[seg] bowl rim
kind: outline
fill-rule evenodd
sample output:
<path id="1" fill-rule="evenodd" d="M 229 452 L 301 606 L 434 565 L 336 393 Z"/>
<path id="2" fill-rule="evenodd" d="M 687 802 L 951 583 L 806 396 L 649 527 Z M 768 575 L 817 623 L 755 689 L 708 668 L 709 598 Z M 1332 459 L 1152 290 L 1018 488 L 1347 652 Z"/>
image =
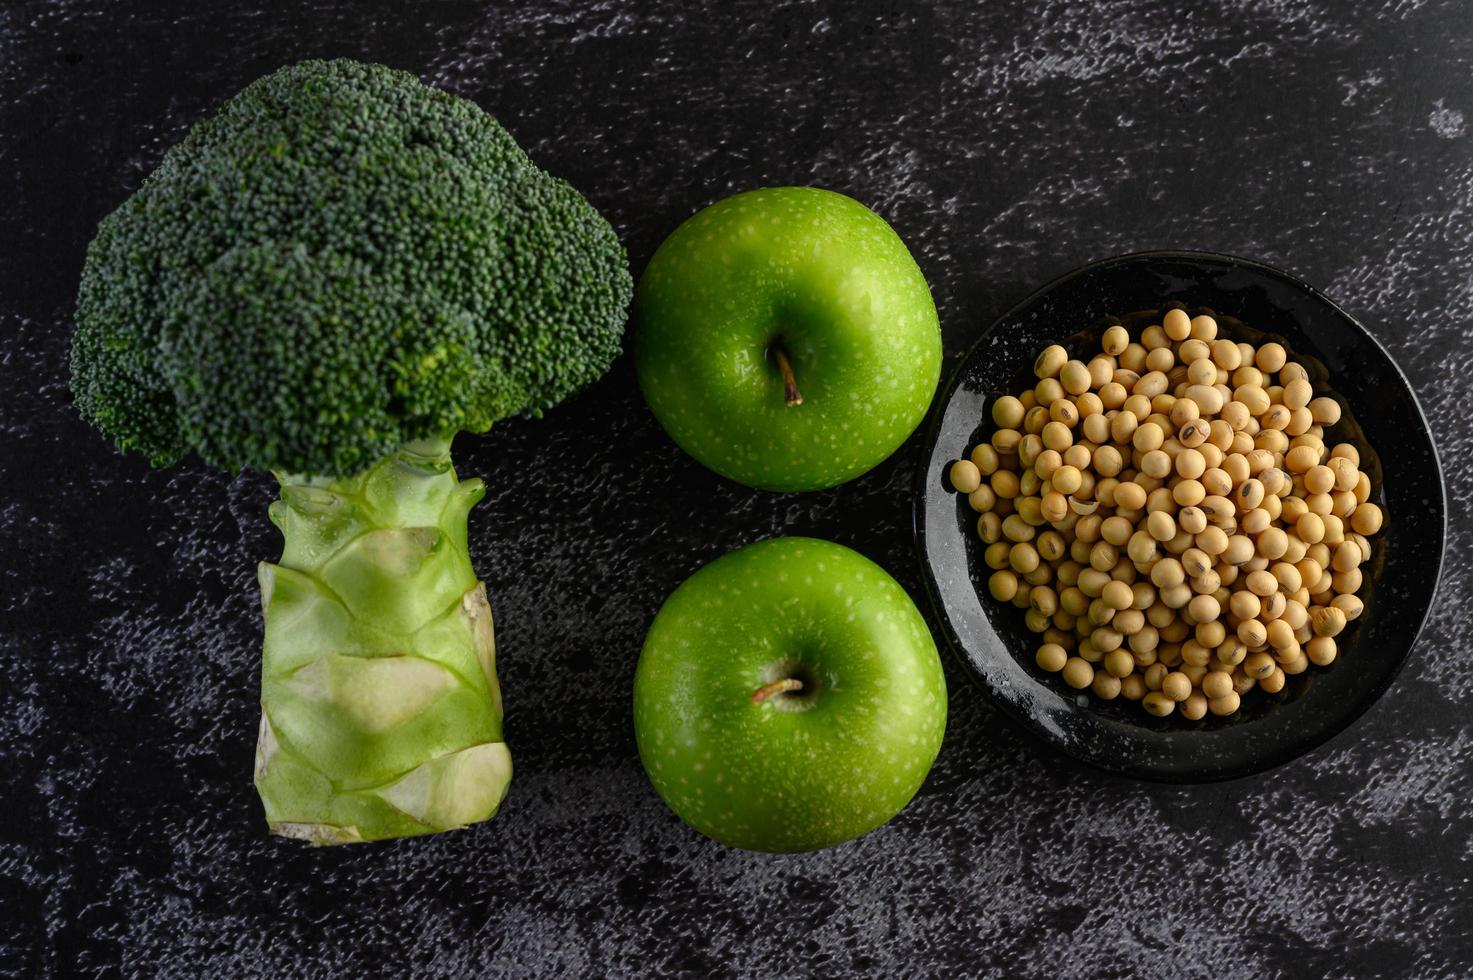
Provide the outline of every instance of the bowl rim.
<path id="1" fill-rule="evenodd" d="M 1449 515 L 1445 472 L 1434 432 L 1411 380 L 1383 343 L 1358 320 L 1318 288 L 1296 275 L 1262 261 L 1209 250 L 1177 249 L 1150 249 L 1118 253 L 1077 266 L 1046 281 L 990 321 L 951 368 L 930 408 L 912 492 L 912 526 L 914 546 L 930 608 L 941 625 L 945 643 L 954 659 L 994 707 L 1054 754 L 1096 770 L 1148 782 L 1181 785 L 1216 783 L 1262 774 L 1319 749 L 1344 732 L 1378 703 L 1401 673 L 1421 639 L 1442 584 L 1445 569 Z M 1440 506 L 1436 560 L 1428 599 L 1399 659 L 1354 707 L 1312 737 L 1267 751 L 1243 764 L 1199 772 L 1168 772 L 1138 765 L 1088 757 L 1051 738 L 1044 737 L 1037 722 L 1025 714 L 1015 702 L 998 694 L 966 655 L 928 561 L 926 515 L 927 493 L 934 481 L 930 466 L 939 440 L 942 421 L 967 368 L 979 348 L 1007 322 L 1048 293 L 1074 279 L 1103 267 L 1127 262 L 1153 259 L 1204 262 L 1243 268 L 1281 280 L 1318 301 L 1371 342 L 1409 394 L 1415 416 L 1426 436 L 1436 477 L 1435 502 Z"/>

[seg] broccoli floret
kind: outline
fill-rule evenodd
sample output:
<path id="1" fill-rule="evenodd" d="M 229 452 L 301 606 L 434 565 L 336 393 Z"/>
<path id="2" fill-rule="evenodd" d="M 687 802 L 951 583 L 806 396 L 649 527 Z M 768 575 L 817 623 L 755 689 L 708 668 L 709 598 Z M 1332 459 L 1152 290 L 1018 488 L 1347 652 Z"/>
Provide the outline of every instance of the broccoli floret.
<path id="1" fill-rule="evenodd" d="M 538 169 L 497 122 L 477 106 L 384 66 L 338 60 L 302 62 L 256 81 L 191 130 L 132 197 L 103 221 L 88 252 L 79 294 L 72 362 L 73 391 L 83 416 L 122 446 L 165 466 L 193 450 L 217 466 L 336 477 L 360 471 L 408 442 L 481 429 L 514 414 L 538 415 L 604 372 L 617 354 L 632 286 L 623 249 L 607 222 L 571 187 Z"/>

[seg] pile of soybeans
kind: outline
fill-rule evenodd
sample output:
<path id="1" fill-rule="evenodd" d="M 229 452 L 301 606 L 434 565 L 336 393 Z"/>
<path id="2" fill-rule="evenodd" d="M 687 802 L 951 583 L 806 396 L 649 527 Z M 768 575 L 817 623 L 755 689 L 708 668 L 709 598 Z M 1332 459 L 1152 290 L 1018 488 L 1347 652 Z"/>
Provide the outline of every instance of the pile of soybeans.
<path id="1" fill-rule="evenodd" d="M 1100 699 L 1128 698 L 1156 716 L 1232 715 L 1251 689 L 1280 692 L 1290 676 L 1337 659 L 1336 636 L 1361 613 L 1362 570 L 1384 520 L 1355 446 L 1326 444 L 1326 429 L 1341 421 L 1340 403 L 1314 391 L 1307 372 L 1278 343 L 1250 344 L 1219 338 L 1215 318 L 1172 309 L 1133 342 L 1125 326 L 1105 329 L 1100 352 L 1085 362 L 1056 344 L 1038 355 L 1034 388 L 992 402 L 995 433 L 950 467 L 950 482 L 977 513 L 992 597 L 1024 609 L 1027 628 L 1041 636 L 1036 665 Z"/>

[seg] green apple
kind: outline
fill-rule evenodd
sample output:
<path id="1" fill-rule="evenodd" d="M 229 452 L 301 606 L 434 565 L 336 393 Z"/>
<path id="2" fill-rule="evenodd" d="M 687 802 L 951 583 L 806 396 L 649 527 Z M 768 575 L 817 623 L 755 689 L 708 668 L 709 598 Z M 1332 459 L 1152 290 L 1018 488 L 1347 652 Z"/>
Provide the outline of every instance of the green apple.
<path id="1" fill-rule="evenodd" d="M 666 601 L 651 626 L 637 668 L 634 691 L 635 732 L 642 761 L 659 795 L 686 823 L 722 843 L 755 850 L 789 852 L 827 847 L 862 835 L 892 819 L 915 795 L 937 756 L 945 729 L 947 701 L 943 671 L 926 623 L 903 588 L 880 567 L 847 547 L 811 538 L 783 537 L 752 544 L 715 560 L 692 575 Z"/>
<path id="2" fill-rule="evenodd" d="M 718 202 L 688 219 L 661 245 L 644 272 L 636 294 L 635 356 L 639 382 L 657 419 L 682 448 L 714 471 L 749 486 L 786 491 L 823 489 L 869 471 L 901 445 L 925 415 L 938 380 L 943 352 L 937 314 L 926 280 L 899 237 L 881 217 L 847 196 L 816 188 L 784 187 L 753 190 Z"/>

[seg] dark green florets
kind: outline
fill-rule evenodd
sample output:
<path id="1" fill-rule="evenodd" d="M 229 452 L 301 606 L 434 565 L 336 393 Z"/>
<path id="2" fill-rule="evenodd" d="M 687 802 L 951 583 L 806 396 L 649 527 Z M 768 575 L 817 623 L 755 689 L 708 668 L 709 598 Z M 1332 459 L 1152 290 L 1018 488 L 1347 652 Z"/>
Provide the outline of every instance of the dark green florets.
<path id="1" fill-rule="evenodd" d="M 608 223 L 573 188 L 537 169 L 500 125 L 474 104 L 429 87 L 405 72 L 343 60 L 302 62 L 256 81 L 191 131 L 131 198 L 100 224 L 82 275 L 72 356 L 72 385 L 81 414 L 119 444 L 163 466 L 196 449 L 211 464 L 304 474 L 341 475 L 362 469 L 409 441 L 465 430 L 478 431 L 511 414 L 539 414 L 603 373 L 617 354 L 632 286 L 623 250 Z"/>

